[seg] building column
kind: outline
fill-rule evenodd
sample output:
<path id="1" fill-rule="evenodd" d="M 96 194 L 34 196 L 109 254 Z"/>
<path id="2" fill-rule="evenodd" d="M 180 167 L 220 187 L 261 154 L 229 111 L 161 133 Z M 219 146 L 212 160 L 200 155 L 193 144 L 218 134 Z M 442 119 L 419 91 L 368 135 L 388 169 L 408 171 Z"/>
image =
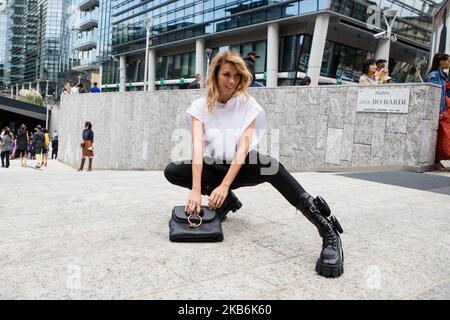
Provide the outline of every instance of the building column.
<path id="1" fill-rule="evenodd" d="M 317 86 L 319 82 L 320 72 L 322 64 L 324 51 L 327 35 L 329 20 L 329 15 L 325 13 L 321 13 L 316 17 L 311 49 L 308 66 L 307 74 L 311 79 L 311 85 Z"/>
<path id="2" fill-rule="evenodd" d="M 29 82 L 29 85 L 28 89 L 31 90 L 32 88 L 32 84 L 33 83 Z"/>
<path id="3" fill-rule="evenodd" d="M 19 95 L 19 86 L 16 82 L 16 97 L 20 96 Z"/>
<path id="4" fill-rule="evenodd" d="M 40 82 L 38 81 L 36 85 L 36 90 L 39 94 L 40 92 Z"/>
<path id="5" fill-rule="evenodd" d="M 102 84 L 102 80 L 103 66 L 101 63 L 99 66 L 99 76 L 98 83 L 98 87 L 101 88 Z"/>
<path id="6" fill-rule="evenodd" d="M 375 58 L 376 60 L 381 59 L 388 61 L 390 52 L 390 40 L 384 39 L 378 39 L 377 41 L 377 45 L 375 53 Z"/>
<path id="7" fill-rule="evenodd" d="M 148 52 L 148 84 L 147 82 L 148 91 L 154 91 L 155 89 L 156 73 L 156 69 L 155 65 L 156 61 L 156 49 L 152 48 L 150 48 Z"/>
<path id="8" fill-rule="evenodd" d="M 201 88 L 204 88 L 204 85 L 207 75 L 205 75 L 205 42 L 204 38 L 202 38 L 196 40 L 196 51 L 195 74 L 198 74 L 197 73 L 201 75 L 201 79 L 200 84 L 201 82 Z"/>
<path id="9" fill-rule="evenodd" d="M 125 92 L 126 90 L 126 55 L 122 55 L 120 56 L 119 69 L 119 92 Z"/>
<path id="10" fill-rule="evenodd" d="M 14 97 L 14 89 L 12 85 L 11 88 L 11 94 L 10 98 L 13 99 Z"/>
<path id="11" fill-rule="evenodd" d="M 269 24 L 268 28 L 267 41 L 267 74 L 266 87 L 278 87 L 278 63 L 279 41 L 279 24 L 273 23 L 274 24 Z"/>

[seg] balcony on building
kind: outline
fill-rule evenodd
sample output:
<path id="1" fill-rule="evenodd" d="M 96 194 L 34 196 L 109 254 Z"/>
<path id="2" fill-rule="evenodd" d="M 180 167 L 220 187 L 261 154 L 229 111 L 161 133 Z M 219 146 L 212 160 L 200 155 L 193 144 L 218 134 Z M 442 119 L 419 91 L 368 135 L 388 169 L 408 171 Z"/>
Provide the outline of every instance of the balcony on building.
<path id="1" fill-rule="evenodd" d="M 95 11 L 88 12 L 80 17 L 79 30 L 79 31 L 83 32 L 84 31 L 88 31 L 98 27 L 99 15 L 99 10 L 93 10 Z"/>
<path id="2" fill-rule="evenodd" d="M 92 57 L 83 58 L 74 60 L 72 67 L 72 70 L 80 72 L 83 71 L 95 70 L 99 70 L 99 65 L 97 64 L 97 60 L 96 56 L 90 56 Z"/>
<path id="3" fill-rule="evenodd" d="M 87 34 L 80 34 L 79 38 L 77 39 L 76 40 L 74 44 L 73 49 L 77 51 L 88 51 L 96 48 L 97 46 L 97 33 L 95 32 L 91 32 Z"/>
<path id="4" fill-rule="evenodd" d="M 79 0 L 78 3 L 78 7 L 80 11 L 89 11 L 89 10 L 99 6 L 99 0 Z"/>

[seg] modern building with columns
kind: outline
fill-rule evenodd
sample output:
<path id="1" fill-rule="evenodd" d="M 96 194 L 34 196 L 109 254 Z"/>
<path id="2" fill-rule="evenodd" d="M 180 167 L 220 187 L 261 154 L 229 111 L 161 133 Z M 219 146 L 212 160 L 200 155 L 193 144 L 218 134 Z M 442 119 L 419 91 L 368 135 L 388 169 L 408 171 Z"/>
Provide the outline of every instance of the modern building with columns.
<path id="1" fill-rule="evenodd" d="M 100 17 L 99 0 L 76 0 L 75 4 L 78 10 L 75 11 L 79 16 L 77 20 L 79 24 L 71 31 L 75 33 L 75 39 L 73 42 L 73 48 L 74 54 L 72 70 L 80 73 L 86 75 L 89 80 L 93 83 L 99 81 L 98 71 L 100 66 L 97 62 L 98 52 L 97 48 L 98 38 L 98 24 Z"/>
<path id="2" fill-rule="evenodd" d="M 142 90 L 145 64 L 146 29 L 145 18 L 152 17 L 149 47 L 148 77 L 150 90 L 185 88 L 198 72 L 205 78 L 207 62 L 220 50 L 232 49 L 244 56 L 250 51 L 256 51 L 260 57 L 256 62 L 256 79 L 270 87 L 291 85 L 306 75 L 312 78 L 312 84 L 335 84 L 337 79 L 354 83 L 359 79 L 363 62 L 368 58 L 383 58 L 387 45 L 389 49 L 389 65 L 393 82 L 409 82 L 420 81 L 420 76 L 425 73 L 430 52 L 432 33 L 432 15 L 438 4 L 432 0 L 306 0 L 300 1 L 284 0 L 246 0 L 242 1 L 228 0 L 132 0 L 109 2 L 111 12 L 110 27 L 111 62 L 104 60 L 102 64 L 110 66 L 113 59 L 119 71 L 118 77 L 102 76 L 103 90 Z M 392 28 L 397 38 L 396 42 L 376 39 L 374 35 L 386 29 L 381 12 L 387 8 L 396 9 L 397 16 Z M 105 78 L 117 80 L 113 82 Z"/>
<path id="3" fill-rule="evenodd" d="M 430 55 L 431 60 L 435 53 L 445 53 L 450 54 L 450 30 L 449 32 L 450 24 L 450 0 L 444 0 L 437 9 L 434 13 L 433 21 L 434 21 L 433 25 L 432 48 Z"/>

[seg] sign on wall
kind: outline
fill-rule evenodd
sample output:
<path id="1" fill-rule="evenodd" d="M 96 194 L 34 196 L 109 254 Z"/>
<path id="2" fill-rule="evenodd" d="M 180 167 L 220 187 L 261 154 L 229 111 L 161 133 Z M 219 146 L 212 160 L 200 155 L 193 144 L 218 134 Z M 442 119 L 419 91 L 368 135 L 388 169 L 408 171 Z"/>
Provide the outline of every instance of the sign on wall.
<path id="1" fill-rule="evenodd" d="M 408 113 L 410 92 L 410 88 L 384 88 L 379 87 L 375 88 L 362 88 L 358 89 L 357 112 L 375 112 L 398 113 Z"/>

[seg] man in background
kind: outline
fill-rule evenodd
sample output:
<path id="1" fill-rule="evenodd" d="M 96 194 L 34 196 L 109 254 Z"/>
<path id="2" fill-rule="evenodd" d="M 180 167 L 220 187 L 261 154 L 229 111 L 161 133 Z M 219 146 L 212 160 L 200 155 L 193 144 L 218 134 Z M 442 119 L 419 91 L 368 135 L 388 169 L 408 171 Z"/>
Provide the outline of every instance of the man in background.
<path id="1" fill-rule="evenodd" d="M 201 76 L 198 72 L 195 77 L 195 80 L 194 80 L 189 84 L 188 89 L 200 89 L 200 84 Z"/>
<path id="2" fill-rule="evenodd" d="M 260 56 L 257 55 L 255 51 L 250 51 L 244 59 L 245 62 L 248 69 L 252 76 L 252 81 L 249 86 L 250 87 L 263 87 L 263 85 L 256 81 L 255 71 L 255 67 L 256 59 L 260 57 Z"/>
<path id="3" fill-rule="evenodd" d="M 97 82 L 94 82 L 94 84 L 92 88 L 91 86 L 90 92 L 93 93 L 100 93 L 101 91 L 99 87 L 96 85 L 98 85 Z"/>

